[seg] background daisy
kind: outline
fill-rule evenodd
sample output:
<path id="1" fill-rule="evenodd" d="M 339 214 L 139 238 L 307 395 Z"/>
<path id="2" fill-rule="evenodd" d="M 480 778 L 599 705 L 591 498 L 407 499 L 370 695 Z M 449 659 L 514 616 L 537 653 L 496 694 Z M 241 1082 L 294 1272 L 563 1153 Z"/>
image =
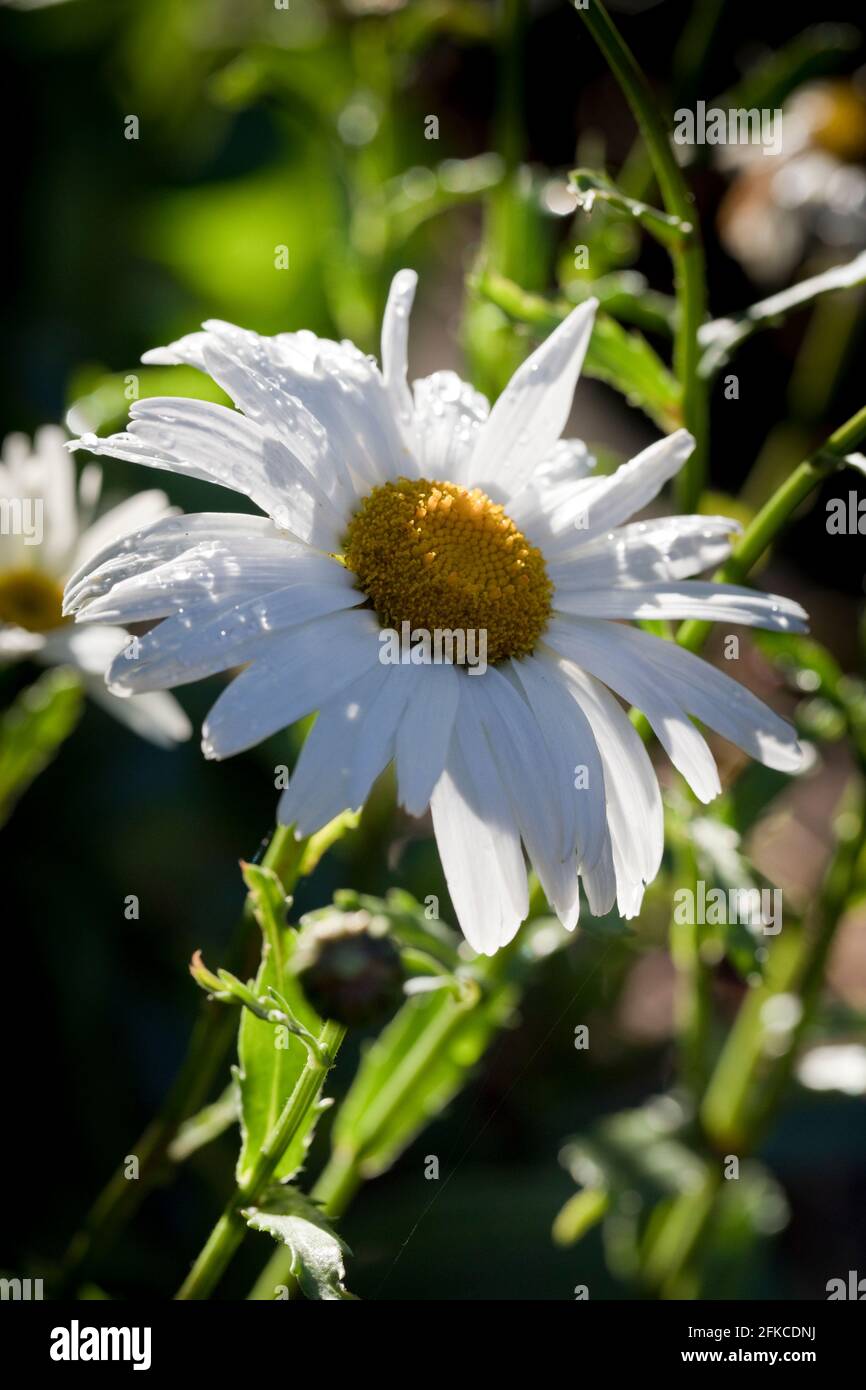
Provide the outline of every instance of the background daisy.
<path id="1" fill-rule="evenodd" d="M 101 484 L 101 470 L 95 466 L 85 469 L 77 489 L 74 465 L 64 445 L 64 431 L 48 425 L 37 432 L 32 449 L 26 436 L 12 434 L 4 441 L 0 471 L 0 504 L 4 521 L 0 535 L 0 664 L 28 657 L 44 665 L 66 665 L 77 669 L 90 696 L 113 715 L 148 740 L 166 747 L 189 736 L 191 728 L 184 712 L 171 696 L 156 692 L 121 701 L 105 689 L 105 670 L 122 649 L 129 647 L 129 633 L 111 624 L 98 629 L 78 629 L 62 615 L 63 584 L 71 572 L 131 527 L 171 514 L 164 492 L 153 490 L 140 493 L 95 517 Z"/>

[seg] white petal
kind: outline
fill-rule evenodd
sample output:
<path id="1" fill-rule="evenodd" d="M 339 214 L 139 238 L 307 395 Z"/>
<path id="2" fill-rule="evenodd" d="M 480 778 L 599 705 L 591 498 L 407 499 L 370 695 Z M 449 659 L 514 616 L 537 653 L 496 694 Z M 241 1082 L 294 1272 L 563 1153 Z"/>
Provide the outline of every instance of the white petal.
<path id="1" fill-rule="evenodd" d="M 59 664 L 69 663 L 86 675 L 99 676 L 104 687 L 104 676 L 114 657 L 129 641 L 129 635 L 122 628 L 114 627 L 81 628 L 73 626 L 61 626 L 48 633 L 40 654 L 40 660 L 46 663 Z"/>
<path id="2" fill-rule="evenodd" d="M 485 757 L 485 740 L 468 702 L 461 700 L 446 767 L 431 796 L 431 810 L 438 849 L 455 912 L 466 939 L 477 952 L 490 955 L 513 938 L 528 913 L 528 888 L 519 832 L 504 788 L 489 757 Z M 461 694 L 466 690 L 466 682 L 461 682 Z"/>
<path id="3" fill-rule="evenodd" d="M 177 515 L 177 510 L 170 508 L 166 493 L 154 488 L 137 493 L 105 512 L 84 531 L 76 544 L 72 563 L 76 572 L 109 546 L 123 538 L 171 515 Z"/>
<path id="4" fill-rule="evenodd" d="M 66 436 L 62 429 L 55 426 L 46 426 L 36 431 L 31 464 L 31 490 L 44 501 L 44 531 L 40 561 L 43 567 L 53 573 L 63 573 L 75 543 L 78 527 L 76 496 L 75 467 L 65 446 Z"/>
<path id="5" fill-rule="evenodd" d="M 409 814 L 419 817 L 427 809 L 432 792 L 443 771 L 459 700 L 459 685 L 461 677 L 453 665 L 443 664 L 417 669 L 417 679 L 413 681 L 406 709 L 401 720 L 396 739 L 396 761 L 399 801 Z"/>
<path id="6" fill-rule="evenodd" d="M 270 518 L 227 513 L 202 513 L 189 515 L 178 514 L 162 518 L 125 536 L 108 542 L 79 566 L 67 583 L 64 601 L 64 614 L 73 613 L 89 601 L 107 592 L 114 585 L 130 577 L 155 567 L 192 549 L 202 541 L 231 543 L 238 540 L 272 539 L 280 535 Z M 306 553 L 305 547 L 285 540 L 294 554 Z"/>
<path id="7" fill-rule="evenodd" d="M 729 622 L 784 631 L 804 632 L 807 628 L 808 616 L 800 604 L 776 595 L 759 593 L 745 587 L 701 581 L 660 583 L 651 581 L 612 589 L 583 588 L 556 592 L 554 602 L 557 610 L 580 616 L 613 619 L 694 619 Z"/>
<path id="8" fill-rule="evenodd" d="M 546 640 L 564 655 L 608 683 L 630 702 L 644 709 L 663 744 L 667 748 L 664 709 L 685 710 L 766 765 L 789 772 L 800 770 L 804 761 L 793 727 L 773 712 L 748 689 L 678 645 L 625 626 L 592 619 L 553 619 L 545 634 Z"/>
<path id="9" fill-rule="evenodd" d="M 468 482 L 481 487 L 499 500 L 510 498 L 521 489 L 561 436 L 570 412 L 574 390 L 592 330 L 597 300 L 588 300 L 572 312 L 517 370 L 493 407 L 489 418 L 476 443 L 469 469 Z"/>
<path id="10" fill-rule="evenodd" d="M 475 442 L 489 413 L 487 399 L 452 371 L 441 371 L 414 382 L 414 419 L 415 449 L 420 475 L 432 480 L 445 480 L 465 485 Z"/>
<path id="11" fill-rule="evenodd" d="M 226 542 L 202 542 L 170 560 L 116 582 L 100 596 L 81 600 L 75 607 L 80 618 L 89 621 L 105 621 L 125 623 L 151 621 L 173 613 L 222 610 L 234 603 L 296 584 L 337 586 L 350 591 L 353 587 L 353 575 L 333 559 L 275 538 L 248 540 L 239 538 Z"/>
<path id="12" fill-rule="evenodd" d="M 609 653 L 601 658 L 593 647 L 586 659 L 576 657 L 574 651 L 567 651 L 561 633 L 552 624 L 546 634 L 552 646 L 604 681 L 630 702 L 642 710 L 670 759 L 702 801 L 707 803 L 720 793 L 721 788 L 715 761 L 705 740 L 689 718 L 686 710 L 676 697 L 669 683 L 660 686 L 651 667 L 634 661 L 621 663 Z M 578 650 L 585 652 L 582 627 Z"/>
<path id="13" fill-rule="evenodd" d="M 616 865 L 617 849 L 611 833 L 601 856 L 592 867 L 581 865 L 580 874 L 590 911 L 595 916 L 607 915 L 616 903 L 621 915 L 628 918 L 636 915 L 639 911 L 644 889 L 643 880 L 636 880 L 640 893 L 635 894 L 633 880 L 624 873 L 618 876 Z M 618 877 L 622 882 L 622 890 L 618 884 Z"/>
<path id="14" fill-rule="evenodd" d="M 358 495 L 350 467 L 351 459 L 335 450 L 331 420 L 322 420 L 311 409 L 299 390 L 297 375 L 287 372 L 272 339 L 268 340 L 232 329 L 227 337 L 221 330 L 223 325 L 213 324 L 214 336 L 208 335 L 203 352 L 204 368 L 221 386 L 248 418 L 255 421 L 263 433 L 285 448 L 315 480 L 320 493 L 327 497 L 339 515 L 346 517 L 354 507 Z"/>
<path id="15" fill-rule="evenodd" d="M 621 706 L 601 683 L 581 671 L 571 663 L 543 652 L 539 659 L 562 679 L 590 722 L 603 761 L 609 827 L 613 846 L 613 859 L 616 872 L 616 895 L 621 914 L 631 917 L 639 910 L 644 885 L 654 880 L 661 863 L 664 844 L 663 808 L 657 778 L 643 743 Z M 603 855 L 598 864 L 588 871 L 581 869 L 591 904 L 594 892 L 599 895 L 602 912 L 610 905 L 609 886 L 605 884 L 605 864 Z"/>
<path id="16" fill-rule="evenodd" d="M 650 503 L 666 482 L 678 472 L 694 448 L 694 438 L 682 428 L 669 436 L 657 441 L 611 475 L 578 480 L 566 493 L 561 487 L 539 498 L 537 513 L 533 518 L 531 535 L 533 542 L 543 548 L 547 557 L 555 560 L 603 532 L 610 531 Z"/>
<path id="17" fill-rule="evenodd" d="M 348 786 L 350 805 L 361 805 L 374 780 L 394 756 L 397 732 L 412 688 L 414 672 L 411 668 L 386 664 L 383 668 L 386 677 L 381 683 L 363 723 L 362 734 L 354 752 Z"/>
<path id="18" fill-rule="evenodd" d="M 581 439 L 559 441 L 536 469 L 526 484 L 508 500 L 508 514 L 523 530 L 533 535 L 537 528 L 543 533 L 549 529 L 548 516 L 557 514 L 562 506 L 568 506 L 576 484 L 591 475 L 596 466 L 596 459 L 589 453 L 586 445 Z"/>
<path id="19" fill-rule="evenodd" d="M 473 702 L 477 718 L 487 736 L 489 752 L 508 795 L 521 836 L 549 901 L 568 930 L 573 929 L 579 917 L 579 895 L 574 839 L 566 841 L 561 806 L 562 796 L 550 795 L 566 774 L 562 759 L 554 760 L 533 712 L 521 691 L 496 669 L 490 667 L 483 677 L 466 681 L 466 692 Z M 603 787 L 601 769 L 598 765 L 599 788 Z"/>
<path id="20" fill-rule="evenodd" d="M 11 663 L 28 657 L 39 651 L 44 647 L 46 639 L 44 634 L 34 633 L 11 624 L 0 624 L 0 663 Z"/>
<path id="21" fill-rule="evenodd" d="M 378 664 L 321 709 L 303 746 L 289 785 L 280 799 L 277 818 L 282 825 L 295 824 L 298 835 L 312 834 L 347 808 L 362 804 L 374 780 L 391 756 L 396 720 L 387 729 L 382 719 L 381 696 L 394 672 Z M 376 741 L 376 756 L 372 756 L 367 742 Z"/>
<path id="22" fill-rule="evenodd" d="M 571 409 L 571 401 L 587 348 L 598 301 L 589 299 L 574 310 L 517 369 L 491 411 L 488 422 L 478 437 L 468 471 L 468 481 L 499 499 L 509 499 L 522 488 L 562 434 Z"/>
<path id="23" fill-rule="evenodd" d="M 204 326 L 208 331 L 203 356 L 206 368 L 245 412 L 277 428 L 283 420 L 273 421 L 272 404 L 285 415 L 293 401 L 320 425 L 322 442 L 327 445 L 327 469 L 315 468 L 337 476 L 352 477 L 373 485 L 414 471 L 412 457 L 399 430 L 391 398 L 376 364 L 349 342 L 337 343 L 304 331 L 264 338 L 212 320 Z"/>
<path id="24" fill-rule="evenodd" d="M 164 692 L 157 692 L 126 698 L 122 698 L 112 695 L 101 682 L 91 677 L 86 682 L 88 694 L 112 716 L 139 736 L 160 747 L 169 748 L 189 738 L 192 732 L 192 725 L 179 704 L 172 696 Z"/>
<path id="25" fill-rule="evenodd" d="M 634 584 L 650 580 L 671 581 L 689 578 L 723 562 L 730 553 L 730 537 L 741 530 L 739 523 L 728 518 L 696 516 L 662 518 L 628 524 L 583 543 L 576 541 L 573 553 L 565 553 L 565 547 L 556 546 L 556 560 L 547 566 L 549 576 L 560 591 Z"/>
<path id="26" fill-rule="evenodd" d="M 181 398 L 153 398 L 133 403 L 128 431 L 102 440 L 85 435 L 78 445 L 95 452 L 218 483 L 248 497 L 280 525 L 303 541 L 325 550 L 337 549 L 345 521 L 308 470 L 288 448 L 238 412 L 213 403 Z"/>
<path id="27" fill-rule="evenodd" d="M 386 389 L 391 397 L 394 413 L 407 435 L 408 443 L 412 443 L 411 429 L 413 412 L 413 401 L 407 378 L 409 320 L 418 280 L 416 272 L 406 269 L 398 272 L 392 280 L 382 324 L 381 345 L 382 373 Z"/>
<path id="28" fill-rule="evenodd" d="M 591 867 L 603 853 L 608 834 L 605 811 L 604 774 L 599 750 L 590 723 L 554 671 L 531 656 L 512 663 L 512 667 L 522 685 L 539 727 L 545 736 L 556 765 L 556 775 L 548 793 L 558 796 L 565 830 L 565 848 L 576 850 L 581 864 Z M 586 787 L 575 787 L 578 768 L 586 768 Z"/>
<path id="29" fill-rule="evenodd" d="M 378 622 L 367 610 L 353 610 L 314 621 L 271 640 L 250 666 L 234 679 L 213 706 L 203 726 L 203 750 L 208 758 L 222 759 L 248 748 L 326 703 L 378 662 Z"/>
<path id="30" fill-rule="evenodd" d="M 270 645 L 290 630 L 361 603 L 364 595 L 344 586 L 300 582 L 258 595 L 215 613 L 197 610 L 167 619 L 142 637 L 134 639 L 114 661 L 107 675 L 108 684 L 118 693 L 162 689 L 189 683 L 253 660 L 266 653 Z"/>

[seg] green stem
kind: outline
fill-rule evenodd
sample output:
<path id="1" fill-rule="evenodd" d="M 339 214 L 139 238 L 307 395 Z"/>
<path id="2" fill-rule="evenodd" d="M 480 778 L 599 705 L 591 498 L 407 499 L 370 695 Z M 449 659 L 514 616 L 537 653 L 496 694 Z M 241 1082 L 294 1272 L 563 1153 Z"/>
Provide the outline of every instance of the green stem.
<path id="1" fill-rule="evenodd" d="M 671 919 L 669 938 L 671 959 L 676 973 L 675 1018 L 681 1062 L 681 1074 L 692 1095 L 699 1098 L 703 1092 L 709 1070 L 711 1016 L 711 977 L 703 961 L 701 953 L 701 926 L 695 923 L 678 921 L 675 912 Z M 678 836 L 673 846 L 675 883 L 695 885 L 698 871 L 694 849 L 686 835 Z"/>
<path id="2" fill-rule="evenodd" d="M 713 577 L 716 582 L 738 583 L 745 579 L 752 568 L 770 546 L 788 519 L 817 486 L 843 463 L 845 457 L 866 435 L 866 408 L 865 406 L 831 435 L 809 458 L 798 465 L 751 521 L 734 547 L 729 558 Z M 680 624 L 676 636 L 676 643 L 696 653 L 702 648 L 713 628 L 712 622 L 692 618 Z M 645 741 L 650 737 L 650 726 L 643 712 L 632 710 L 632 721 Z"/>
<path id="3" fill-rule="evenodd" d="M 158 1177 L 169 1148 L 183 1121 L 196 1112 L 205 1102 L 237 1033 L 236 1012 L 212 1001 L 202 1001 L 183 1064 L 158 1115 L 149 1124 L 130 1151 L 138 1160 L 138 1179 L 133 1181 L 126 1176 L 124 1165 L 117 1169 L 91 1208 L 80 1231 L 73 1237 L 64 1260 L 58 1294 L 71 1291 L 86 1265 L 103 1253 L 131 1220 Z M 261 863 L 276 872 L 287 894 L 292 890 L 300 873 L 306 842 L 296 840 L 290 828 L 276 827 Z M 251 899 L 248 895 L 232 939 L 230 958 L 241 972 L 245 971 L 255 924 Z"/>
<path id="4" fill-rule="evenodd" d="M 675 487 L 679 507 L 685 512 L 694 512 L 702 492 L 705 472 L 708 426 L 708 386 L 700 371 L 700 350 L 698 335 L 707 314 L 704 256 L 692 196 L 672 151 L 668 128 L 662 118 L 646 78 L 600 0 L 592 0 L 588 7 L 577 10 L 597 43 L 623 91 L 643 135 L 667 212 L 691 228 L 681 246 L 671 248 L 675 287 L 679 307 L 674 348 L 674 367 L 683 389 L 683 422 L 695 437 L 695 450 L 678 476 Z"/>
<path id="5" fill-rule="evenodd" d="M 811 923 L 789 942 L 780 937 L 774 948 L 766 984 L 746 999 L 723 1049 L 702 1103 L 703 1126 L 717 1149 L 741 1154 L 751 1152 L 765 1133 L 787 1085 L 801 1044 L 811 1025 L 833 939 L 856 878 L 857 861 L 866 841 L 866 812 L 862 787 L 857 807 L 842 814 L 843 832 L 828 868 Z M 799 1002 L 799 1013 L 779 1055 L 767 1056 L 766 1006 L 770 999 L 789 996 Z"/>
<path id="6" fill-rule="evenodd" d="M 845 456 L 855 448 L 866 435 L 866 405 L 838 429 L 807 459 L 799 464 L 755 516 L 733 549 L 730 557 L 713 578 L 719 582 L 740 582 L 769 547 L 787 521 L 813 490 L 840 466 Z M 712 628 L 712 623 L 693 619 L 680 624 L 676 642 L 692 651 L 700 649 Z"/>
<path id="7" fill-rule="evenodd" d="M 454 1036 L 463 1025 L 467 1011 L 474 1007 L 476 999 L 470 998 L 453 1010 L 442 1014 L 435 1025 L 422 1035 L 389 1080 L 388 1086 L 378 1095 L 376 1105 L 365 1114 L 366 1130 L 360 1148 L 335 1148 L 311 1193 L 312 1199 L 320 1205 L 327 1216 L 337 1220 L 342 1215 L 364 1180 L 364 1146 L 375 1146 L 378 1135 L 389 1125 L 392 1116 L 398 1112 L 415 1086 L 418 1078 L 426 1069 L 435 1066 L 437 1057 L 449 1046 Z M 251 1300 L 269 1301 L 273 1299 L 275 1288 L 285 1286 L 292 1287 L 291 1253 L 281 1246 L 273 1254 L 249 1294 Z"/>
<path id="8" fill-rule="evenodd" d="M 202 1300 L 210 1296 L 242 1241 L 246 1230 L 244 1209 L 257 1204 L 270 1182 L 282 1155 L 309 1115 L 318 1098 L 327 1073 L 332 1066 L 346 1031 L 344 1026 L 333 1021 L 327 1021 L 318 1035 L 324 1058 L 320 1061 L 310 1054 L 293 1091 L 261 1149 L 248 1178 L 237 1187 L 177 1295 L 177 1300 Z"/>

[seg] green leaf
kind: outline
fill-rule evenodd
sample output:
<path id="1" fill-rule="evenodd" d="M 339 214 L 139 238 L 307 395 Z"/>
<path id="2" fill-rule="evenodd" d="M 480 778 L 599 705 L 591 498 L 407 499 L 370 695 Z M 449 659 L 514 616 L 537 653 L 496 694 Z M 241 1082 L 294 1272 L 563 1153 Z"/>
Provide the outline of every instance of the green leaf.
<path id="1" fill-rule="evenodd" d="M 240 1186 L 248 1177 L 265 1140 L 282 1111 L 309 1059 L 306 1046 L 294 1033 L 255 1016 L 249 1009 L 241 1010 L 238 1046 L 239 1065 L 236 1073 L 240 1094 L 241 1147 L 235 1173 Z M 253 987 L 256 996 L 267 996 L 270 989 L 276 990 L 298 1021 L 316 1038 L 324 1024 L 308 1003 L 289 965 L 296 947 L 297 933 L 285 924 L 286 902 L 281 883 L 272 870 L 247 863 L 243 869 L 245 883 L 251 895 L 256 918 L 262 930 L 264 944 L 260 967 Z M 302 1167 L 321 1106 L 311 1108 L 307 1123 L 298 1131 L 279 1161 L 273 1177 L 277 1179 L 290 1179 Z"/>
<path id="2" fill-rule="evenodd" d="M 635 270 L 618 270 L 590 280 L 584 277 L 562 278 L 562 289 L 569 299 L 578 304 L 589 297 L 597 298 L 602 309 L 619 321 L 633 325 L 646 332 L 656 333 L 668 338 L 672 337 L 676 325 L 677 305 L 673 297 L 650 288 L 645 276 Z"/>
<path id="3" fill-rule="evenodd" d="M 700 876 L 707 883 L 707 891 L 718 887 L 730 896 L 731 891 L 750 894 L 764 890 L 773 891 L 773 886 L 751 866 L 740 851 L 741 836 L 738 830 L 712 815 L 693 817 L 690 823 L 690 833 Z M 743 979 L 763 974 L 766 942 L 760 921 L 740 921 L 739 917 L 748 915 L 747 902 L 744 898 L 732 921 L 703 928 L 704 938 L 718 934 L 728 958 Z"/>
<path id="4" fill-rule="evenodd" d="M 604 1188 L 585 1188 L 570 1198 L 561 1209 L 554 1222 L 552 1231 L 554 1242 L 565 1247 L 576 1243 L 603 1218 L 609 1207 L 610 1199 Z"/>
<path id="5" fill-rule="evenodd" d="M 351 1300 L 355 1298 L 345 1287 L 344 1254 L 351 1253 L 314 1204 L 296 1189 L 279 1185 L 270 1190 L 259 1205 L 245 1210 L 243 1214 L 250 1228 L 268 1234 L 291 1251 L 291 1273 L 307 1299 L 319 1301 Z"/>
<path id="6" fill-rule="evenodd" d="M 423 166 L 411 168 L 385 185 L 381 195 L 384 199 L 383 213 L 387 220 L 389 239 L 392 245 L 401 245 L 426 221 L 460 204 L 479 200 L 501 184 L 505 171 L 504 162 L 498 154 L 487 153 L 461 160 L 455 159 L 445 160 L 433 169 Z"/>
<path id="7" fill-rule="evenodd" d="M 733 315 L 704 324 L 699 331 L 698 338 L 702 350 L 701 373 L 707 377 L 725 365 L 740 345 L 758 331 L 776 326 L 798 308 L 810 305 L 823 296 L 866 283 L 866 251 L 848 262 L 832 268 L 773 295 Z"/>
<path id="8" fill-rule="evenodd" d="M 671 431 L 682 424 L 681 391 L 678 382 L 646 339 L 640 333 L 628 331 L 614 319 L 600 310 L 597 314 L 583 369 L 584 375 L 603 381 L 621 392 L 630 403 L 640 408 L 663 430 Z M 550 333 L 568 314 L 573 305 L 527 292 L 512 281 L 491 270 L 484 270 L 474 278 L 473 285 L 477 292 L 515 320 L 527 325 L 540 334 Z"/>
<path id="9" fill-rule="evenodd" d="M 464 998 L 459 1000 L 446 990 L 412 996 L 366 1051 L 354 1081 L 336 1116 L 333 1134 L 333 1150 L 342 1157 L 353 1157 L 364 1179 L 384 1173 L 416 1136 L 460 1091 L 494 1035 L 511 1014 L 515 996 L 509 985 L 495 985 L 486 993 L 468 980 Z"/>
<path id="10" fill-rule="evenodd" d="M 751 67 L 735 86 L 716 98 L 711 104 L 726 110 L 734 108 L 774 108 L 782 104 L 790 94 L 806 81 L 837 71 L 849 62 L 860 46 L 861 37 L 855 26 L 839 23 L 820 23 L 808 27 L 794 38 Z"/>
<path id="11" fill-rule="evenodd" d="M 587 169 L 578 169 L 569 174 L 569 183 L 577 196 L 579 205 L 585 213 L 590 213 L 596 200 L 605 202 L 613 209 L 635 219 L 659 241 L 667 247 L 681 247 L 693 235 L 693 225 L 677 217 L 654 208 L 621 192 L 606 175 Z"/>
<path id="12" fill-rule="evenodd" d="M 46 672 L 18 696 L 0 720 L 0 825 L 6 821 L 18 799 L 53 758 L 78 721 L 83 703 L 83 690 L 77 675 L 66 667 Z"/>
<path id="13" fill-rule="evenodd" d="M 173 1163 L 182 1163 L 193 1154 L 213 1141 L 239 1120 L 240 1104 L 237 1083 L 234 1079 L 217 1100 L 203 1108 L 183 1122 L 168 1149 L 168 1155 Z"/>

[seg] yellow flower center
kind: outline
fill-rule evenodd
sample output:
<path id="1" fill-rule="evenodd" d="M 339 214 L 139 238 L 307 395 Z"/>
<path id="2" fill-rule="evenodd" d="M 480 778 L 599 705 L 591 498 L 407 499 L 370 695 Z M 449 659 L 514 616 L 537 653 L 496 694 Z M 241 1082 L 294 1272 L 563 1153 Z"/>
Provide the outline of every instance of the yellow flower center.
<path id="1" fill-rule="evenodd" d="M 454 483 L 402 478 L 376 488 L 364 499 L 349 525 L 344 544 L 344 559 L 373 606 L 383 627 L 399 629 L 405 620 L 418 630 L 486 631 L 487 660 L 493 662 L 530 653 L 549 619 L 553 586 L 547 576 L 541 551 L 531 545 L 503 509 L 477 488 L 470 491 Z"/>
<path id="2" fill-rule="evenodd" d="M 53 578 L 36 570 L 18 570 L 0 574 L 0 622 L 15 625 L 33 632 L 46 632 L 61 625 L 64 621 L 62 614 L 62 589 Z"/>

